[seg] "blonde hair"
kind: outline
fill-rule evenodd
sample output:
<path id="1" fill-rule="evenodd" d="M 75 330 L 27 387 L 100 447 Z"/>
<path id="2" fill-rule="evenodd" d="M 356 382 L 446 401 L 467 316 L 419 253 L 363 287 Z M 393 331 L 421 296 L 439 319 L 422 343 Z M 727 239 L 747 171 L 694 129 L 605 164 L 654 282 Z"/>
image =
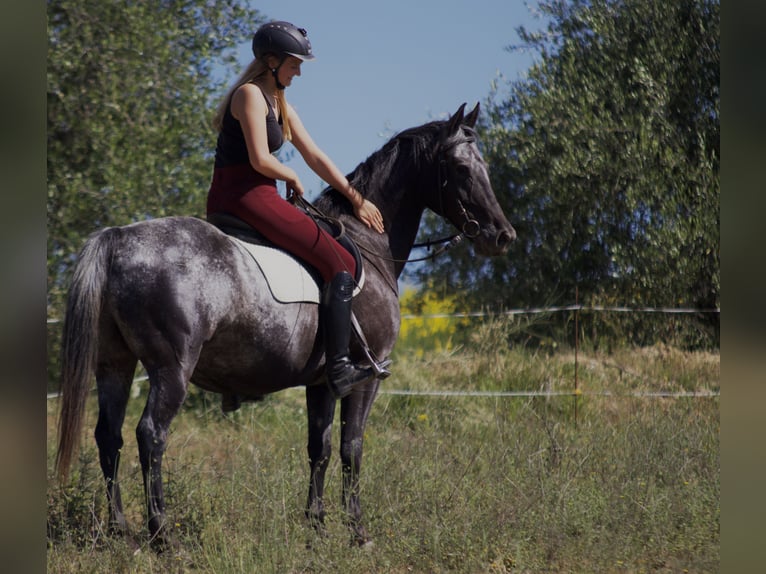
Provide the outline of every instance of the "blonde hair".
<path id="1" fill-rule="evenodd" d="M 254 59 L 247 67 L 228 91 L 217 107 L 212 123 L 215 130 L 220 132 L 223 125 L 223 119 L 230 104 L 231 99 L 235 91 L 241 86 L 252 82 L 267 73 L 271 72 L 265 60 Z M 285 89 L 277 90 L 276 99 L 281 113 L 283 138 L 288 141 L 291 141 L 292 137 L 290 126 L 288 108 L 285 96 Z"/>

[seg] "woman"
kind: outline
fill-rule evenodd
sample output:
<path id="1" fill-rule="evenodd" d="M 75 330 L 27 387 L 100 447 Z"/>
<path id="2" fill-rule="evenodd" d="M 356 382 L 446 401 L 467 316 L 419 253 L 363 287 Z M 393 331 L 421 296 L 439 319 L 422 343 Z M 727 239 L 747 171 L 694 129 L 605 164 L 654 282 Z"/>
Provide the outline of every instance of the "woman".
<path id="1" fill-rule="evenodd" d="M 291 141 L 315 174 L 349 199 L 357 219 L 381 233 L 385 230 L 379 209 L 354 188 L 329 158 L 312 140 L 294 109 L 286 102 L 284 91 L 301 72 L 302 62 L 314 59 L 306 31 L 286 22 L 278 21 L 262 25 L 254 35 L 252 43 L 254 59 L 219 106 L 214 123 L 219 132 L 213 178 L 207 201 L 207 213 L 230 213 L 247 222 L 275 244 L 312 265 L 321 275 L 325 283 L 322 299 L 322 319 L 326 352 L 328 384 L 334 395 L 340 398 L 350 393 L 353 387 L 376 376 L 372 368 L 361 368 L 351 363 L 349 356 L 351 325 L 351 297 L 354 286 L 355 264 L 353 257 L 307 215 L 277 194 L 276 179 L 286 183 L 288 197 L 292 194 L 303 195 L 304 189 L 294 170 L 280 162 L 273 154 L 285 140 Z"/>

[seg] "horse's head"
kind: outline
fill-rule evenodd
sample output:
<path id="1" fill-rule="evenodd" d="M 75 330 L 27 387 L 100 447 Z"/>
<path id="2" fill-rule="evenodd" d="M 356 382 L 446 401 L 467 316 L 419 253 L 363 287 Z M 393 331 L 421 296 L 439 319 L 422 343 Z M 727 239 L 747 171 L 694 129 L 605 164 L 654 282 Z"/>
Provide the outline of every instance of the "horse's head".
<path id="1" fill-rule="evenodd" d="M 474 128 L 479 111 L 479 104 L 468 115 L 464 115 L 465 103 L 458 110 L 444 125 L 440 138 L 436 160 L 438 189 L 430 198 L 427 205 L 431 210 L 447 219 L 474 243 L 477 252 L 483 255 L 500 255 L 505 253 L 516 236 L 516 232 L 504 215 L 492 189 L 486 165 L 477 146 Z"/>

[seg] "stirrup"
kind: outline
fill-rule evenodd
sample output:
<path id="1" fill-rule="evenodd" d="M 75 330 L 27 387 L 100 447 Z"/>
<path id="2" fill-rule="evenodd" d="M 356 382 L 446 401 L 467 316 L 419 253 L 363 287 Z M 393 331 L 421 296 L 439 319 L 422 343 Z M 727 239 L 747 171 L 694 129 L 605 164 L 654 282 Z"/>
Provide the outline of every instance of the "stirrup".
<path id="1" fill-rule="evenodd" d="M 351 383 L 345 381 L 340 383 L 333 381 L 328 377 L 327 384 L 331 392 L 336 399 L 342 399 L 349 395 L 357 385 L 369 382 L 376 379 L 381 380 L 389 377 L 392 373 L 386 368 L 393 362 L 389 359 L 379 362 L 370 359 L 370 367 L 357 367 L 349 362 L 350 367 L 361 373 L 367 371 L 367 376 L 362 377 L 358 380 Z"/>
<path id="2" fill-rule="evenodd" d="M 392 364 L 392 360 L 388 359 L 378 362 L 374 361 L 369 355 L 368 357 L 372 368 L 375 373 L 375 378 L 382 380 L 388 378 L 392 373 L 386 368 Z"/>
<path id="3" fill-rule="evenodd" d="M 357 385 L 363 384 L 375 379 L 377 376 L 375 369 L 368 367 L 357 367 L 346 359 L 346 365 L 345 369 L 352 369 L 354 374 L 347 374 L 346 377 L 337 377 L 341 380 L 333 380 L 328 373 L 327 380 L 327 385 L 333 395 L 337 399 L 342 399 L 349 395 Z M 354 380 L 353 375 L 359 376 Z"/>

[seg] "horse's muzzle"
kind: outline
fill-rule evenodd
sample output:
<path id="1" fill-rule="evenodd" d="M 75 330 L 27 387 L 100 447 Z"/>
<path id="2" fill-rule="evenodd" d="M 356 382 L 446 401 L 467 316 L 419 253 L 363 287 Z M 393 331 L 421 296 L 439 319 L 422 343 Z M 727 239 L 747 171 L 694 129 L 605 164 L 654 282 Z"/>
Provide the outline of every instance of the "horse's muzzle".
<path id="1" fill-rule="evenodd" d="M 508 226 L 499 231 L 487 229 L 473 240 L 474 246 L 478 254 L 486 256 L 496 256 L 505 254 L 508 250 L 512 241 L 516 238 L 516 232 L 512 227 Z"/>
<path id="2" fill-rule="evenodd" d="M 511 227 L 508 229 L 504 229 L 498 233 L 495 239 L 497 247 L 504 251 L 509 248 L 511 242 L 516 239 L 516 231 Z"/>

